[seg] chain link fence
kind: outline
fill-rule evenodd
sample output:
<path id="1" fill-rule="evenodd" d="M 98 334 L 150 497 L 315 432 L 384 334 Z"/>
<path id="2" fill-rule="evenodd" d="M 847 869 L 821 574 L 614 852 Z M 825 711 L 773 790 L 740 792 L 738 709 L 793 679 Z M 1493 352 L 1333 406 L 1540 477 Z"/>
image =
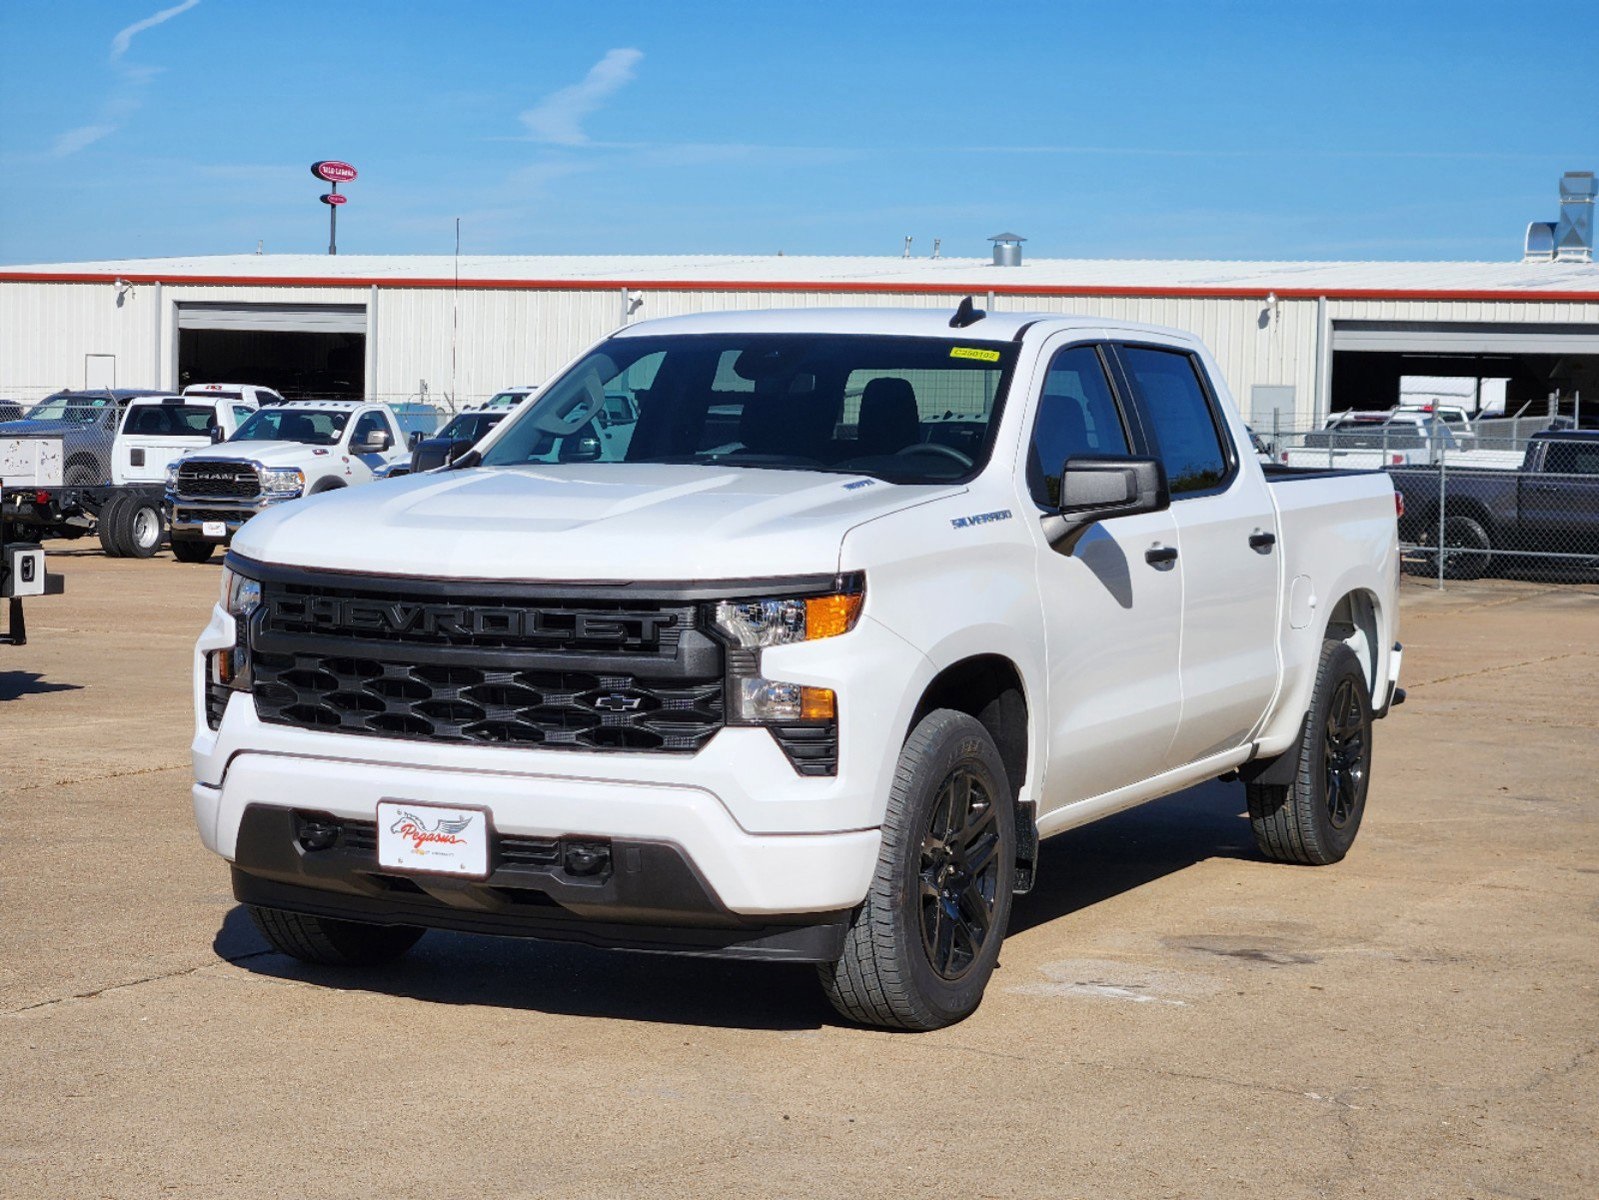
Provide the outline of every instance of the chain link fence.
<path id="1" fill-rule="evenodd" d="M 1261 435 L 1263 458 L 1292 467 L 1379 470 L 1389 473 L 1405 507 L 1399 523 L 1403 575 L 1409 580 L 1443 588 L 1451 581 L 1504 577 L 1556 582 L 1599 582 L 1599 431 L 1572 432 L 1569 418 L 1484 419 L 1454 429 L 1440 421 L 1403 423 L 1378 421 L 1308 430 L 1276 431 Z"/>

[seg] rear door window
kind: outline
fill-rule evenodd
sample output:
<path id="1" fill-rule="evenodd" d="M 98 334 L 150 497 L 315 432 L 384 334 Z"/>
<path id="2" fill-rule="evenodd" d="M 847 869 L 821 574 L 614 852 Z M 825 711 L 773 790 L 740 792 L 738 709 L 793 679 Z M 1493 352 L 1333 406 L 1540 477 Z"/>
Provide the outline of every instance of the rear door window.
<path id="1" fill-rule="evenodd" d="M 1223 440 L 1219 417 L 1201 380 L 1199 363 L 1187 352 L 1123 345 L 1117 349 L 1123 365 L 1147 415 L 1146 425 L 1165 470 L 1173 498 L 1218 487 L 1228 480 L 1232 462 Z"/>

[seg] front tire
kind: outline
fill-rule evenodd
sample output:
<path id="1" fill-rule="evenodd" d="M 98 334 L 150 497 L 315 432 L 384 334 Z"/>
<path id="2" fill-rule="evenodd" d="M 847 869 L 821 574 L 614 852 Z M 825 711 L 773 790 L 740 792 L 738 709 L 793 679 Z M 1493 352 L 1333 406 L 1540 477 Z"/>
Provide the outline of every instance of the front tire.
<path id="1" fill-rule="evenodd" d="M 195 564 L 207 562 L 213 555 L 216 545 L 208 540 L 173 538 L 169 544 L 174 557 L 179 562 Z"/>
<path id="2" fill-rule="evenodd" d="M 1299 748 L 1287 752 L 1297 757 L 1295 781 L 1287 785 L 1249 783 L 1246 788 L 1251 823 L 1260 853 L 1278 862 L 1323 866 L 1341 860 L 1352 846 L 1363 816 L 1371 767 L 1373 717 L 1369 689 L 1359 659 L 1343 641 L 1324 641 L 1316 681 Z"/>
<path id="3" fill-rule="evenodd" d="M 867 898 L 854 916 L 840 959 L 819 969 L 823 989 L 839 1014 L 863 1024 L 926 1031 L 959 1022 L 976 1010 L 995 966 L 1009 919 L 1015 875 L 1016 811 L 1003 761 L 988 731 L 970 715 L 942 708 L 920 721 L 902 749 L 883 825 L 880 858 Z"/>
<path id="4" fill-rule="evenodd" d="M 368 966 L 390 961 L 406 953 L 424 933 L 423 929 L 407 926 L 385 926 L 340 920 L 250 905 L 248 909 L 253 922 L 274 949 L 306 962 L 334 966 Z"/>

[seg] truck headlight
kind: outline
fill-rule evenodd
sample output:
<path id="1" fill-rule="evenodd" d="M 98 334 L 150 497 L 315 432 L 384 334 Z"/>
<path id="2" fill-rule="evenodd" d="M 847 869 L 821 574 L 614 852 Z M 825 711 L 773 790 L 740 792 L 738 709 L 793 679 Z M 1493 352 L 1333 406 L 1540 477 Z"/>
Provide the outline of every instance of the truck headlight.
<path id="1" fill-rule="evenodd" d="M 168 492 L 176 492 L 178 480 L 179 462 L 172 462 L 167 465 L 165 487 Z"/>
<path id="2" fill-rule="evenodd" d="M 304 487 L 304 474 L 300 469 L 289 467 L 266 467 L 261 472 L 261 480 L 263 491 L 270 495 L 280 497 L 294 497 L 300 495 Z"/>
<path id="3" fill-rule="evenodd" d="M 833 594 L 799 598 L 782 598 L 720 602 L 713 617 L 716 627 L 736 645 L 746 649 L 757 649 L 833 637 L 849 632 L 857 623 L 865 597 L 865 579 L 858 575 L 842 581 L 843 586 Z"/>
<path id="4" fill-rule="evenodd" d="M 249 652 L 249 617 L 261 603 L 261 583 L 225 566 L 222 573 L 219 603 L 234 619 L 237 628 L 233 646 L 207 653 L 207 676 L 208 692 L 224 702 L 228 690 L 246 692 L 251 691 L 251 676 Z M 214 705 L 216 721 L 212 723 L 212 729 L 218 726 L 225 702 Z M 208 699 L 208 719 L 214 708 Z"/>
<path id="5" fill-rule="evenodd" d="M 713 613 L 714 628 L 736 648 L 730 651 L 728 688 L 730 724 L 766 726 L 797 773 L 807 776 L 830 776 L 836 772 L 838 757 L 838 700 L 832 689 L 767 678 L 762 669 L 762 649 L 839 636 L 855 628 L 865 599 L 865 578 L 858 574 L 840 579 L 834 591 L 824 595 L 719 602 Z"/>
<path id="6" fill-rule="evenodd" d="M 246 576 L 225 565 L 221 574 L 221 592 L 219 601 L 226 612 L 237 620 L 247 620 L 249 616 L 261 602 L 261 585 L 259 581 Z"/>

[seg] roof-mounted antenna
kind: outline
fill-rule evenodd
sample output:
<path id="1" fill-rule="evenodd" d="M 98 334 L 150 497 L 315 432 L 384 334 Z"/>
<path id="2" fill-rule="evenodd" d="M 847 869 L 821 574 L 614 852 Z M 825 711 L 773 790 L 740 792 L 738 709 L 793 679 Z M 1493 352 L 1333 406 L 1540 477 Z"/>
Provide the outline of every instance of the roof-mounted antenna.
<path id="1" fill-rule="evenodd" d="M 966 296 L 960 303 L 955 313 L 948 322 L 951 328 L 963 328 L 971 325 L 985 318 L 987 314 L 985 310 L 976 308 L 972 296 Z"/>

